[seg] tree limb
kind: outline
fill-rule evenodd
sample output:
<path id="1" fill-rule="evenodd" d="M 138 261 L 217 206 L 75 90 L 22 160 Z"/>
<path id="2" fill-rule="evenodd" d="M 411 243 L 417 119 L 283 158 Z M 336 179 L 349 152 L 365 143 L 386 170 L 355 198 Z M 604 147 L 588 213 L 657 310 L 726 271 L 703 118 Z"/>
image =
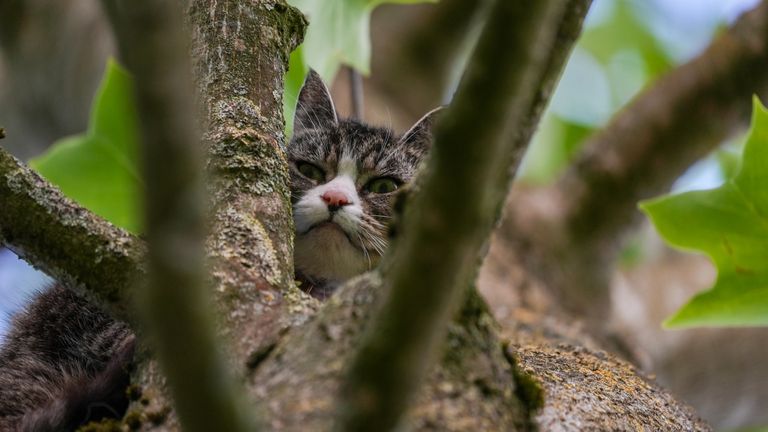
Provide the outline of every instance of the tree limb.
<path id="1" fill-rule="evenodd" d="M 768 69 L 768 2 L 764 2 L 755 9 L 743 15 L 733 27 L 719 37 L 698 57 L 663 77 L 618 113 L 612 121 L 585 144 L 584 151 L 557 185 L 566 199 L 565 210 L 570 232 L 576 241 L 617 238 L 637 216 L 636 206 L 638 201 L 666 192 L 683 171 L 747 124 L 752 105 L 751 96 L 755 93 L 768 98 L 768 75 L 762 72 Z"/>
<path id="2" fill-rule="evenodd" d="M 510 199 L 509 212 L 503 228 L 507 241 L 514 243 L 519 257 L 531 271 L 546 281 L 563 298 L 562 305 L 599 323 L 606 316 L 609 306 L 607 278 L 623 238 L 641 219 L 636 207 L 638 201 L 666 192 L 683 171 L 745 125 L 749 118 L 753 92 L 768 98 L 768 75 L 761 72 L 768 68 L 768 1 L 742 16 L 729 30 L 721 35 L 698 57 L 672 71 L 638 96 L 617 114 L 605 128 L 588 140 L 581 155 L 552 189 L 519 195 L 537 195 Z M 521 198 L 534 203 L 530 205 L 518 205 Z M 536 209 L 536 201 L 542 204 L 543 212 Z"/>
<path id="3" fill-rule="evenodd" d="M 68 287 L 76 290 L 97 303 L 104 305 L 117 317 L 131 321 L 130 306 L 130 291 L 137 277 L 142 275 L 143 243 L 125 231 L 112 225 L 66 198 L 60 191 L 12 156 L 0 149 L 0 227 L 0 241 L 21 257 Z"/>
<path id="4" fill-rule="evenodd" d="M 307 305 L 293 280 L 293 228 L 288 180 L 288 171 L 284 151 L 284 124 L 282 114 L 283 79 L 290 52 L 302 39 L 306 21 L 302 14 L 281 0 L 261 0 L 252 2 L 195 0 L 191 2 L 188 19 L 193 39 L 192 50 L 198 88 L 205 111 L 204 135 L 212 205 L 212 230 L 207 246 L 214 284 L 214 305 L 220 319 L 220 327 L 230 341 L 238 373 L 247 373 L 250 364 L 272 346 L 284 329 L 305 318 Z"/>
<path id="5" fill-rule="evenodd" d="M 235 387 L 215 331 L 205 284 L 207 280 L 204 262 L 205 202 L 202 191 L 202 167 L 189 58 L 188 40 L 182 29 L 182 11 L 175 2 L 143 0 L 126 2 L 106 0 L 104 4 L 115 29 L 120 50 L 134 76 L 141 123 L 143 172 L 145 180 L 145 223 L 148 242 L 148 280 L 142 291 L 139 314 L 144 317 L 153 348 L 168 381 L 178 416 L 185 431 L 223 430 L 236 432 L 253 430 L 254 426 Z"/>
<path id="6" fill-rule="evenodd" d="M 342 397 L 340 430 L 350 431 L 365 430 L 388 430 L 394 426 L 426 372 L 444 334 L 445 325 L 475 274 L 478 258 L 497 217 L 506 192 L 553 84 L 576 37 L 587 8 L 582 2 L 538 2 L 524 6 L 516 2 L 498 1 L 493 8 L 454 100 L 446 115 L 437 125 L 434 144 L 423 185 L 405 216 L 403 234 L 392 257 L 391 267 L 384 270 L 390 289 L 380 312 L 372 322 L 352 365 Z M 561 25 L 577 22 L 576 31 L 558 41 Z M 556 40 L 561 46 L 554 49 Z"/>

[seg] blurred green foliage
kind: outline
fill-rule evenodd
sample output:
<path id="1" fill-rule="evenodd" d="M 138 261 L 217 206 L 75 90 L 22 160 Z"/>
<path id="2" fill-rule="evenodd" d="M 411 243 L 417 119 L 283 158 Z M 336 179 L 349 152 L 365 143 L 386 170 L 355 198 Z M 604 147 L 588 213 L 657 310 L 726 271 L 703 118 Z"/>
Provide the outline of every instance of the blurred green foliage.
<path id="1" fill-rule="evenodd" d="M 673 67 L 675 63 L 662 44 L 651 31 L 637 10 L 627 1 L 602 2 L 612 6 L 598 22 L 587 26 L 571 57 L 546 115 L 523 163 L 519 179 L 531 183 L 546 183 L 554 179 L 566 167 L 587 137 L 604 125 L 617 110 L 624 105 L 648 83 Z"/>
<path id="2" fill-rule="evenodd" d="M 690 192 L 663 197 L 645 202 L 641 205 L 665 240 L 674 246 L 706 253 L 718 267 L 718 278 L 713 288 L 698 295 L 664 323 L 670 327 L 717 326 L 768 326 L 768 168 L 768 110 L 755 98 L 752 123 L 740 163 L 733 176 L 722 186 L 716 189 Z"/>
<path id="3" fill-rule="evenodd" d="M 364 74 L 369 74 L 371 53 L 370 30 L 370 15 L 376 7 L 385 3 L 411 4 L 438 1 L 431 0 L 288 0 L 289 4 L 299 9 L 308 17 L 309 25 L 302 45 L 292 53 L 289 70 L 285 78 L 284 115 L 286 122 L 286 137 L 292 134 L 293 117 L 298 95 L 309 67 L 317 71 L 329 86 L 342 64 L 348 65 Z"/>
<path id="4" fill-rule="evenodd" d="M 303 45 L 307 63 L 320 74 L 327 83 L 331 81 L 342 63 L 349 65 L 365 74 L 369 74 L 369 67 L 371 51 L 370 36 L 370 17 L 373 10 L 378 6 L 385 3 L 398 3 L 402 4 L 419 3 L 437 0 L 338 0 L 334 1 L 320 0 L 287 0 L 291 5 L 297 7 L 308 17 L 309 23 Z"/>
<path id="5" fill-rule="evenodd" d="M 134 233 L 141 232 L 140 209 L 142 182 L 139 173 L 138 151 L 139 137 L 138 119 L 133 90 L 133 82 L 131 76 L 113 60 L 109 60 L 106 66 L 105 75 L 93 101 L 88 130 L 82 134 L 63 138 L 54 143 L 46 153 L 30 161 L 30 165 L 49 181 L 59 187 L 65 195 L 112 223 Z"/>

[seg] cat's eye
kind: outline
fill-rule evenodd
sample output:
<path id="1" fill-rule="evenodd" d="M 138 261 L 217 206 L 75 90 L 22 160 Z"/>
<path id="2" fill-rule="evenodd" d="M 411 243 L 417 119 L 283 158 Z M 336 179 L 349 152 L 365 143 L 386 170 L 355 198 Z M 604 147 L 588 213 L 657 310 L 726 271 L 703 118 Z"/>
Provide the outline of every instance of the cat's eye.
<path id="1" fill-rule="evenodd" d="M 365 186 L 364 189 L 371 193 L 382 194 L 393 192 L 399 188 L 400 182 L 390 177 L 381 177 L 370 180 Z"/>
<path id="2" fill-rule="evenodd" d="M 321 183 L 325 181 L 325 174 L 323 170 L 315 165 L 307 162 L 297 162 L 297 168 L 301 174 L 310 179 L 317 182 Z"/>

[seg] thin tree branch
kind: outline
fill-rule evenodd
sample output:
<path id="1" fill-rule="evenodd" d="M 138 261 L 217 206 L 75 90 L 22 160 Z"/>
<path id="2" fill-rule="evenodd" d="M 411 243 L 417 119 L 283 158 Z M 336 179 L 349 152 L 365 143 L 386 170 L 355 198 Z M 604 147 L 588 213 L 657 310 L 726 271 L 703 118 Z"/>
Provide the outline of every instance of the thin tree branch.
<path id="1" fill-rule="evenodd" d="M 12 156 L 0 149 L 0 242 L 30 263 L 68 287 L 107 307 L 116 317 L 132 321 L 128 305 L 132 286 L 137 277 L 141 276 L 144 247 L 142 242 L 125 231 L 114 226 L 66 198 L 60 191 Z"/>
<path id="2" fill-rule="evenodd" d="M 350 90 L 350 96 L 353 116 L 351 117 L 362 121 L 364 113 L 363 96 L 363 83 L 361 74 L 354 67 L 347 66 Z"/>
<path id="3" fill-rule="evenodd" d="M 580 23 L 588 8 L 557 1 L 544 1 L 528 4 L 501 0 L 495 3 L 455 98 L 445 117 L 437 124 L 435 143 L 423 186 L 405 217 L 403 235 L 386 273 L 391 288 L 380 312 L 373 321 L 352 365 L 342 397 L 339 431 L 390 430 L 397 422 L 427 370 L 443 337 L 445 325 L 460 301 L 476 271 L 479 257 L 490 233 L 509 184 L 507 180 L 514 174 L 531 132 L 525 129 L 535 127 L 544 101 L 578 33 L 568 33 L 570 38 L 557 40 L 562 26 L 572 22 L 568 15 L 575 15 L 573 22 Z"/>
<path id="4" fill-rule="evenodd" d="M 216 335 L 205 285 L 207 279 L 204 262 L 205 223 L 199 138 L 193 93 L 188 41 L 182 30 L 182 11 L 176 2 L 144 0 L 121 1 L 106 0 L 104 4 L 115 29 L 120 50 L 135 78 L 143 140 L 143 169 L 146 185 L 145 225 L 149 245 L 148 258 L 148 280 L 140 304 L 156 354 L 168 380 L 178 416 L 185 431 L 252 431 L 254 426 L 234 385 Z"/>

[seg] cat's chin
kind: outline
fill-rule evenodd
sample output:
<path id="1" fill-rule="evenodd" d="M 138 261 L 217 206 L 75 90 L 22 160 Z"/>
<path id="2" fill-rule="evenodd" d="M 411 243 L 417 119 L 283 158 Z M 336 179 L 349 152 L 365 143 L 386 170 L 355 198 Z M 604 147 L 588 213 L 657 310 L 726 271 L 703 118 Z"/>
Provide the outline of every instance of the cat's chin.
<path id="1" fill-rule="evenodd" d="M 353 243 L 347 232 L 338 224 L 334 222 L 330 221 L 325 221 L 316 224 L 311 227 L 307 232 L 301 235 L 308 235 L 312 233 L 316 235 L 324 236 L 329 237 L 329 241 L 334 237 L 343 236 L 348 242 Z"/>
<path id="2" fill-rule="evenodd" d="M 331 281 L 342 281 L 365 271 L 375 264 L 357 245 L 353 244 L 348 234 L 338 224 L 331 222 L 323 222 L 313 227 L 308 231 L 302 234 L 298 234 L 295 240 L 294 260 L 296 269 L 310 277 L 323 279 Z"/>

